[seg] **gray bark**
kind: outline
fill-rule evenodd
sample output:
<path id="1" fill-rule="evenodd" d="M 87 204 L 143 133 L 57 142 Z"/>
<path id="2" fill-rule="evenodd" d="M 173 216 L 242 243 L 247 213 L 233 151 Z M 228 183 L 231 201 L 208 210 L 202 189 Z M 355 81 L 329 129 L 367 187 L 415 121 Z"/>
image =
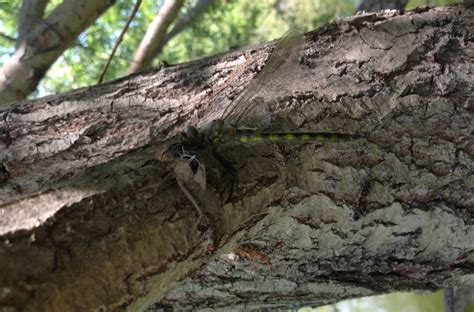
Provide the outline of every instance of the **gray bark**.
<path id="1" fill-rule="evenodd" d="M 173 165 L 156 160 L 155 154 L 187 124 L 201 124 L 218 117 L 264 64 L 273 44 L 244 48 L 231 53 L 134 76 L 103 85 L 16 104 L 1 111 L 0 126 L 0 232 L 2 244 L 0 248 L 0 306 L 14 309 L 56 311 L 106 309 L 153 310 L 164 308 L 214 309 L 285 308 L 323 305 L 344 299 L 410 289 L 432 290 L 450 286 L 473 285 L 474 250 L 473 143 L 473 10 L 452 6 L 401 13 L 382 13 L 363 15 L 330 24 L 306 35 L 300 63 L 284 70 L 276 84 L 270 84 L 257 112 L 244 117 L 247 126 L 258 124 L 265 130 L 306 130 L 351 133 L 361 136 L 353 141 L 328 143 L 226 144 L 218 151 L 237 168 L 238 178 L 234 195 L 228 203 L 220 195 L 220 186 L 228 182 L 219 165 L 205 150 L 189 150 L 206 165 L 207 189 L 185 178 L 186 188 L 200 206 L 206 219 L 196 226 L 197 211 L 181 187 Z"/>

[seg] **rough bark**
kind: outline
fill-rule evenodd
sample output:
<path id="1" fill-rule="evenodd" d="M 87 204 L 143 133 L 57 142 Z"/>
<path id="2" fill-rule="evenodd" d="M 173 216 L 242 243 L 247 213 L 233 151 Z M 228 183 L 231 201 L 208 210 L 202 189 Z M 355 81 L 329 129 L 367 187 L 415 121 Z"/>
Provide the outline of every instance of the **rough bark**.
<path id="1" fill-rule="evenodd" d="M 67 48 L 73 43 L 75 39 L 109 7 L 116 1 L 112 0 L 65 0 L 55 8 L 46 19 L 38 20 L 44 9 L 42 1 L 35 2 L 35 6 L 23 5 L 20 19 L 19 40 L 15 52 L 0 70 L 0 107 L 14 101 L 23 99 L 30 93 L 34 91 L 48 69 Z M 33 14 L 35 19 L 26 25 L 25 19 Z"/>
<path id="2" fill-rule="evenodd" d="M 271 84 L 262 100 L 265 115 L 252 114 L 262 129 L 331 131 L 357 134 L 361 137 L 351 142 L 316 144 L 230 144 L 221 146 L 220 153 L 237 167 L 238 179 L 234 195 L 228 203 L 219 196 L 219 185 L 227 181 L 219 166 L 206 151 L 192 150 L 206 166 L 209 184 L 205 191 L 191 181 L 186 186 L 207 218 L 196 228 L 197 211 L 170 174 L 170 165 L 156 160 L 154 154 L 187 124 L 200 124 L 218 117 L 263 65 L 272 45 L 245 48 L 232 53 L 130 77 L 104 85 L 17 104 L 3 110 L 0 125 L 1 192 L 0 305 L 15 309 L 56 311 L 127 308 L 131 310 L 166 308 L 285 308 L 332 303 L 342 299 L 408 289 L 431 290 L 454 285 L 473 285 L 474 248 L 473 149 L 473 12 L 458 5 L 403 13 L 368 14 L 331 24 L 306 35 L 300 63 L 286 69 L 277 84 Z"/>

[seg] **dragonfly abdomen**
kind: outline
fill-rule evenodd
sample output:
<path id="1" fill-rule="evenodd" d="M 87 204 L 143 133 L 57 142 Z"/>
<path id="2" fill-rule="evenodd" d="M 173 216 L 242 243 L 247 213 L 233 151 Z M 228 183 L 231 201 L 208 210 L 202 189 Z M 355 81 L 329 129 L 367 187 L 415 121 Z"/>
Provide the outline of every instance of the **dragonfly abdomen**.
<path id="1" fill-rule="evenodd" d="M 353 135 L 340 133 L 320 132 L 261 132 L 253 130 L 247 129 L 238 129 L 236 134 L 238 142 L 245 143 L 260 142 L 264 141 L 279 142 L 341 142 L 355 139 Z"/>

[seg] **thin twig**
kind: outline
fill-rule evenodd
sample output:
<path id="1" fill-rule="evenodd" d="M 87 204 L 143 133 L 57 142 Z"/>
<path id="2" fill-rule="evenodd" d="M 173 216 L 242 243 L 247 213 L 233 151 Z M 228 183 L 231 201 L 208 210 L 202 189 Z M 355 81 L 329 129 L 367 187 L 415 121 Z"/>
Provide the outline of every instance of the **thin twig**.
<path id="1" fill-rule="evenodd" d="M 99 84 L 102 82 L 105 75 L 107 71 L 113 57 L 116 51 L 122 40 L 124 35 L 128 29 L 129 26 L 134 17 L 135 16 L 142 1 L 141 0 L 137 0 L 133 9 L 129 16 L 126 24 L 121 33 L 117 39 L 117 40 L 110 56 L 99 78 L 97 83 Z"/>
<path id="2" fill-rule="evenodd" d="M 11 42 L 16 42 L 17 40 L 17 39 L 4 33 L 0 32 L 0 37 L 1 37 Z"/>

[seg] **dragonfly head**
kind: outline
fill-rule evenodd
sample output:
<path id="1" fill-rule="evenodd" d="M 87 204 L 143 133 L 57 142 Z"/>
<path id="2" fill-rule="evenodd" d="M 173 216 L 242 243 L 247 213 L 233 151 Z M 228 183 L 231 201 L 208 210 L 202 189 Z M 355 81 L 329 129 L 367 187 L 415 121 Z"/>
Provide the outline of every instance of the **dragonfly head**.
<path id="1" fill-rule="evenodd" d="M 189 144 L 194 145 L 201 145 L 206 143 L 215 144 L 220 144 L 228 142 L 232 140 L 233 136 L 235 136 L 235 129 L 232 127 L 226 127 L 224 121 L 220 119 L 217 119 L 203 125 L 198 129 L 192 126 L 188 126 L 183 130 L 182 135 L 184 141 Z"/>
<path id="2" fill-rule="evenodd" d="M 182 132 L 181 133 L 182 140 L 187 143 L 191 145 L 201 145 L 204 141 L 202 136 L 197 129 L 193 126 L 186 126 Z"/>
<path id="3" fill-rule="evenodd" d="M 200 129 L 201 132 L 206 141 L 215 144 L 223 143 L 224 124 L 223 120 L 217 119 L 203 125 Z"/>

